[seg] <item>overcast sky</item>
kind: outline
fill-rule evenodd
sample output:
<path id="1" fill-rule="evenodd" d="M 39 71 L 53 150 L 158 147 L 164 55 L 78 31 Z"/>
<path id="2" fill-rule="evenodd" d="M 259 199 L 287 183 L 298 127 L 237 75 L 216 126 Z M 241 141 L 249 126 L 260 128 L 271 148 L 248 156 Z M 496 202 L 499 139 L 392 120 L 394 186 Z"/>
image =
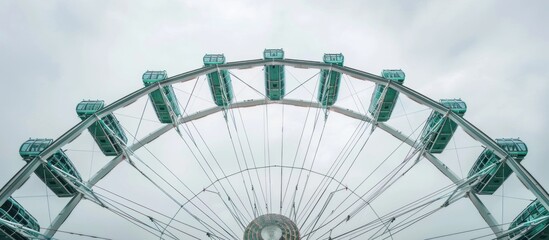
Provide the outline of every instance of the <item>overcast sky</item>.
<path id="1" fill-rule="evenodd" d="M 0 68 L 3 74 L 1 101 L 3 113 L 0 123 L 4 128 L 0 141 L 1 163 L 0 184 L 7 182 L 24 164 L 18 154 L 19 145 L 30 137 L 57 137 L 79 122 L 74 110 L 77 103 L 83 99 L 102 99 L 110 103 L 142 87 L 141 74 L 147 70 L 167 70 L 170 76 L 200 68 L 204 53 L 224 53 L 229 61 L 258 59 L 265 48 L 284 48 L 287 58 L 321 60 L 322 54 L 332 52 L 345 54 L 345 65 L 376 74 L 387 68 L 402 68 L 406 74 L 406 85 L 436 100 L 443 98 L 461 98 L 468 103 L 467 119 L 493 138 L 506 137 L 519 137 L 529 146 L 529 153 L 523 164 L 544 187 L 549 187 L 548 163 L 549 149 L 545 140 L 549 132 L 544 124 L 549 122 L 546 94 L 549 90 L 549 31 L 547 27 L 549 3 L 542 1 L 382 1 L 86 1 L 16 1 L 0 0 Z M 87 201 L 74 212 L 82 216 L 70 217 L 67 230 L 120 239 L 153 239 L 131 225 L 122 225 L 120 218 Z M 497 221 L 509 222 L 529 201 L 507 199 L 502 210 L 501 197 L 484 199 L 492 205 Z M 47 213 L 43 197 L 18 199 L 40 220 L 42 228 L 49 225 L 48 215 L 55 216 L 66 201 L 50 200 L 57 210 Z M 70 156 L 86 181 L 92 170 L 98 170 L 107 160 L 74 151 Z M 474 224 L 453 228 L 449 226 L 439 228 L 431 234 L 426 227 L 415 234 L 417 238 L 434 236 L 485 226 L 477 213 Z M 120 172 L 107 178 L 114 186 L 135 188 L 136 195 L 142 189 L 129 183 L 140 180 L 125 177 L 122 173 L 130 172 L 140 178 L 128 165 L 123 163 Z M 529 199 L 533 196 L 513 176 L 508 190 L 497 194 Z M 34 178 L 14 196 L 39 195 L 46 193 L 42 184 Z M 183 143 L 156 146 L 159 155 L 169 158 L 176 147 L 184 148 Z M 204 133 L 215 136 L 215 130 L 207 129 L 210 122 L 225 124 L 219 113 L 202 122 Z M 350 133 L 355 128 L 347 129 L 348 120 L 340 119 L 341 123 L 330 125 L 334 138 L 340 132 Z M 143 99 L 121 114 L 139 117 L 145 103 Z M 461 171 L 466 174 L 474 158 L 466 159 L 469 153 L 451 153 L 451 157 L 467 162 Z M 87 150 L 94 150 L 88 133 L 84 133 L 80 142 L 73 143 L 75 149 L 85 145 Z M 439 216 L 460 215 L 462 207 L 476 215 L 471 204 L 465 204 Z M 217 143 L 222 154 L 233 154 L 226 139 Z M 262 89 L 262 74 L 260 70 L 245 76 L 257 77 L 256 85 Z M 120 119 L 133 133 L 138 122 Z M 295 74 L 304 81 L 312 74 L 295 69 Z M 197 190 L 204 187 L 203 179 L 189 182 Z M 261 125 L 249 124 L 249 132 L 263 132 Z M 463 134 L 457 147 L 467 147 L 470 142 Z M 448 165 L 459 174 L 461 165 L 449 161 Z M 183 84 L 177 87 L 190 93 L 193 84 Z M 197 112 L 201 106 L 211 106 L 197 100 L 194 108 Z M 256 117 L 254 111 L 245 111 L 249 120 Z M 152 123 L 144 126 L 145 131 L 160 126 Z M 407 112 L 424 109 L 410 104 Z M 207 87 L 202 86 L 203 98 L 208 100 Z M 177 92 L 181 101 L 189 97 L 182 92 Z M 73 235 L 58 235 L 62 239 L 74 239 Z M 178 139 L 173 130 L 167 139 Z M 149 107 L 147 115 L 154 120 L 154 114 Z M 295 124 L 288 127 L 298 130 L 301 125 Z M 404 234 L 394 239 L 407 239 Z M 330 120 L 340 118 L 330 114 Z M 198 169 L 193 163 L 183 163 Z M 434 175 L 441 175 L 431 167 Z M 464 223 L 469 215 L 463 214 Z M 272 113 L 281 109 L 273 107 Z M 423 112 L 422 119 L 429 113 Z"/>

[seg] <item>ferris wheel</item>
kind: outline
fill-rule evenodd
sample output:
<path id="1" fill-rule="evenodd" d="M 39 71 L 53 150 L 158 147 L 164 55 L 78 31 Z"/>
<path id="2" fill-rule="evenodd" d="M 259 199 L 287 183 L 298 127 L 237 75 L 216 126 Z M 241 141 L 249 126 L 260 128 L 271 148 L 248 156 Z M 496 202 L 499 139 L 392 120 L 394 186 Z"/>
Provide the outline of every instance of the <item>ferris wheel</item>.
<path id="1" fill-rule="evenodd" d="M 129 223 L 146 239 L 402 239 L 456 237 L 462 240 L 464 235 L 492 239 L 549 239 L 549 194 L 521 164 L 529 149 L 517 136 L 493 139 L 464 119 L 468 106 L 463 99 L 452 97 L 435 101 L 405 86 L 405 72 L 399 69 L 383 69 L 380 76 L 344 66 L 344 57 L 342 53 L 324 54 L 322 61 L 287 59 L 282 49 L 265 49 L 262 59 L 228 62 L 223 54 L 206 54 L 203 59 L 203 67 L 170 77 L 165 70 L 146 71 L 142 76 L 143 87 L 109 104 L 102 100 L 86 99 L 75 105 L 80 122 L 56 139 L 32 138 L 22 143 L 19 152 L 26 164 L 0 191 L 0 239 L 64 239 L 59 234 L 68 234 L 72 237 L 111 239 L 107 233 L 92 231 L 84 234 L 66 227 L 74 216 L 76 207 L 82 204 L 93 205 L 94 209 L 80 224 L 98 212 Z M 508 224 L 496 218 L 491 207 L 483 202 L 505 188 L 505 182 L 516 178 L 535 198 Z M 30 184 L 43 184 L 47 189 L 46 200 L 60 198 L 62 205 L 49 221 L 33 217 L 33 211 L 17 197 L 17 191 Z M 455 214 L 465 214 L 464 206 L 484 223 L 476 230 L 466 231 L 458 226 L 473 220 Z M 90 155 L 96 164 L 87 178 L 80 159 Z M 430 218 L 447 220 L 446 229 L 434 229 L 439 220 L 428 222 Z M 459 148 L 456 137 L 474 147 Z M 78 153 L 74 147 L 89 146 L 92 150 Z M 97 167 L 98 158 L 106 159 Z"/>

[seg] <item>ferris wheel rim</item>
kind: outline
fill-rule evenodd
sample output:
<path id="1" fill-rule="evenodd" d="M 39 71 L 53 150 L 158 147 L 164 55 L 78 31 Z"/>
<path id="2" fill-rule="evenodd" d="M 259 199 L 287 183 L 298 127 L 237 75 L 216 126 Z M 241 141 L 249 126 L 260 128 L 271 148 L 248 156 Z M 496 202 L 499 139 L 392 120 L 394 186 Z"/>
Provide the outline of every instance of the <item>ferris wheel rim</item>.
<path id="1" fill-rule="evenodd" d="M 56 150 L 72 141 L 80 135 L 84 130 L 99 118 L 104 116 L 133 103 L 139 99 L 154 91 L 166 86 L 170 86 L 176 83 L 191 81 L 197 77 L 219 70 L 225 70 L 244 69 L 279 64 L 299 68 L 325 69 L 330 68 L 359 80 L 369 81 L 378 84 L 383 84 L 390 87 L 398 92 L 423 105 L 434 111 L 444 114 L 449 118 L 453 120 L 460 126 L 472 137 L 483 144 L 489 149 L 494 150 L 495 154 L 511 163 L 515 163 L 513 159 L 490 138 L 478 128 L 460 116 L 448 110 L 437 102 L 403 85 L 393 84 L 389 81 L 376 75 L 358 70 L 348 67 L 331 65 L 320 62 L 314 61 L 292 59 L 272 60 L 257 59 L 226 63 L 215 67 L 203 67 L 170 77 L 158 83 L 137 90 L 115 101 L 96 113 L 95 116 L 82 121 L 74 126 L 59 137 L 34 160 L 29 165 L 34 161 L 36 166 L 53 154 Z M 284 99 L 277 101 L 273 101 L 266 99 L 258 100 L 247 100 L 231 104 L 229 108 L 251 107 L 272 104 L 284 104 L 298 106 L 297 101 L 303 104 L 309 104 L 309 107 L 321 107 L 318 103 L 299 100 Z M 0 191 L 0 203 L 3 203 L 13 192 L 9 193 L 15 184 L 10 184 L 11 180 Z M 205 109 L 191 115 L 205 117 L 221 111 L 225 108 L 221 107 L 213 107 L 215 108 Z M 541 185 L 535 181 L 530 185 L 541 188 L 541 195 L 534 193 L 542 203 L 547 204 L 547 194 L 543 189 Z M 335 106 L 329 109 L 349 117 L 354 112 Z M 352 117 L 362 121 L 370 122 L 371 120 L 366 115 L 362 115 L 360 119 L 357 117 Z M 166 128 L 166 132 L 175 127 L 167 124 L 160 129 Z M 28 175 L 34 171 L 31 166 L 27 171 Z M 147 144 L 138 140 L 139 147 Z M 383 123 L 376 123 L 380 126 L 389 126 Z M 187 121 L 179 121 L 177 124 L 182 124 Z M 122 156 L 117 156 L 113 161 Z M 150 140 L 154 141 L 158 136 Z M 521 177 L 523 174 L 516 173 Z M 187 120 L 192 121 L 199 118 Z M 293 105 L 291 101 L 295 101 Z M 524 182 L 522 178 L 520 180 Z"/>
<path id="2" fill-rule="evenodd" d="M 450 119 L 456 122 L 458 126 L 462 127 L 471 137 L 485 145 L 488 149 L 493 150 L 495 154 L 504 159 L 512 159 L 494 140 L 464 118 L 450 111 L 441 104 L 426 96 L 412 89 L 400 84 L 393 84 L 388 80 L 374 74 L 358 70 L 350 67 L 333 65 L 316 61 L 292 59 L 256 59 L 231 62 L 214 66 L 198 68 L 168 78 L 157 83 L 146 86 L 116 100 L 95 113 L 94 116 L 81 121 L 59 137 L 54 140 L 37 158 L 47 159 L 59 148 L 69 143 L 77 137 L 88 127 L 94 123 L 97 118 L 101 118 L 129 105 L 150 93 L 163 87 L 170 86 L 176 83 L 181 83 L 190 81 L 206 74 L 221 70 L 246 69 L 268 65 L 280 64 L 297 68 L 330 69 L 350 76 L 358 80 L 367 81 L 388 86 L 418 103 L 446 116 Z M 0 203 L 4 202 L 4 187 L 0 191 Z M 549 193 L 547 196 L 549 201 Z"/>

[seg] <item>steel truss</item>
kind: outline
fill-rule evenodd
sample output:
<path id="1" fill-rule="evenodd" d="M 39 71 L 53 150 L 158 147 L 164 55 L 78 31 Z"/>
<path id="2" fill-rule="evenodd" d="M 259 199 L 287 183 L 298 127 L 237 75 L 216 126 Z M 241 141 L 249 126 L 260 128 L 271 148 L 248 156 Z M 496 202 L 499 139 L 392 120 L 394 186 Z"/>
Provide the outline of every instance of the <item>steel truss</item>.
<path id="1" fill-rule="evenodd" d="M 190 81 L 200 76 L 220 70 L 245 69 L 267 65 L 284 65 L 297 68 L 330 69 L 350 76 L 359 80 L 369 81 L 377 84 L 388 85 L 390 81 L 379 76 L 345 66 L 337 66 L 315 61 L 288 59 L 258 59 L 226 63 L 217 66 L 203 67 L 168 78 L 156 84 L 149 85 L 131 93 L 96 112 L 94 117 L 90 117 L 77 124 L 58 138 L 37 157 L 29 162 L 12 177 L 0 190 L 0 205 L 4 203 L 15 191 L 21 187 L 39 165 L 43 163 L 60 148 L 69 143 L 76 138 L 99 118 L 99 119 L 119 109 L 131 104 L 139 99 L 156 90 L 177 83 Z M 492 151 L 515 172 L 520 181 L 530 190 L 545 207 L 549 210 L 549 194 L 523 166 L 517 162 L 490 137 L 465 119 L 450 111 L 439 103 L 403 85 L 392 84 L 391 88 L 403 94 L 414 101 L 448 117 L 459 125 L 470 136 Z M 308 107 L 323 108 L 319 103 L 306 101 L 285 99 L 277 101 L 272 101 L 265 99 L 258 100 L 248 100 L 231 104 L 228 108 L 236 108 L 251 107 L 268 104 L 282 104 L 300 107 Z M 52 223 L 45 235 L 51 238 L 82 199 L 83 193 L 79 193 L 73 197 Z M 468 197 L 495 234 L 499 237 L 502 230 L 500 226 L 475 193 L 469 192 Z M 87 187 L 92 187 L 120 163 L 125 158 L 121 155 L 116 157 L 96 173 L 87 183 Z M 434 166 L 455 184 L 460 179 L 450 169 L 432 154 L 426 152 L 422 155 L 429 160 Z M 133 151 L 138 149 L 157 138 L 177 125 L 168 124 L 153 132 L 128 148 Z M 212 114 L 226 110 L 227 107 L 213 107 L 178 119 L 178 125 L 208 116 Z M 369 117 L 353 111 L 335 106 L 330 106 L 329 110 L 339 113 L 348 117 L 369 122 L 373 121 Z M 411 146 L 416 147 L 413 142 L 397 130 L 383 123 L 375 123 L 375 125 Z"/>

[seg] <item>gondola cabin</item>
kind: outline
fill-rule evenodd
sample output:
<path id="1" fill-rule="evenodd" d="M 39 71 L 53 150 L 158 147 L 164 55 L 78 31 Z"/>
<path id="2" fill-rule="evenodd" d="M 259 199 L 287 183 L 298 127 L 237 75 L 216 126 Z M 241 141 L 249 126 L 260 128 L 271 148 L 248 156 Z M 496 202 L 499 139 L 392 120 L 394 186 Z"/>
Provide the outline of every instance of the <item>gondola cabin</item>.
<path id="1" fill-rule="evenodd" d="M 79 181 L 82 181 L 81 177 L 67 155 L 60 149 L 47 159 L 47 164 L 42 164 L 35 170 L 35 174 L 47 185 L 47 187 L 59 197 L 70 197 L 75 195 L 77 191 L 67 180 L 63 173 L 60 173 L 59 170 L 65 172 Z M 19 152 L 23 159 L 28 162 L 36 157 L 54 141 L 51 139 L 29 139 L 21 145 Z"/>
<path id="2" fill-rule="evenodd" d="M 279 100 L 283 98 L 285 93 L 285 74 L 284 65 L 265 65 L 264 70 L 265 76 L 265 80 L 266 96 L 271 100 Z M 265 49 L 263 54 L 265 60 L 284 59 L 284 51 L 281 49 Z"/>
<path id="3" fill-rule="evenodd" d="M 327 69 L 322 69 L 320 73 L 319 85 L 318 92 L 318 100 L 320 104 L 324 107 L 332 106 L 337 101 L 338 95 L 341 79 L 341 73 L 334 70 L 334 69 L 329 68 Z M 344 60 L 343 54 L 324 54 L 324 63 L 336 66 L 343 66 Z"/>
<path id="4" fill-rule="evenodd" d="M 230 74 L 228 70 L 224 70 L 216 69 L 214 72 L 206 74 L 214 102 L 218 106 L 228 106 L 232 102 L 233 96 L 233 92 Z M 207 67 L 216 66 L 225 63 L 225 58 L 223 54 L 206 54 L 203 59 L 204 65 Z"/>
<path id="5" fill-rule="evenodd" d="M 162 87 L 164 94 L 159 89 L 149 93 L 149 98 L 152 103 L 157 116 L 160 122 L 165 123 L 173 123 L 172 118 L 176 119 L 181 114 L 178 102 L 172 86 L 168 86 Z M 155 84 L 167 78 L 167 71 L 148 71 L 143 74 L 142 79 L 145 86 Z"/>
<path id="6" fill-rule="evenodd" d="M 377 83 L 371 98 L 371 102 L 369 107 L 369 111 L 371 115 L 375 117 L 377 113 L 377 122 L 385 122 L 389 120 L 396 103 L 399 93 L 395 90 L 389 87 L 386 92 L 382 100 L 381 100 L 385 86 Z M 401 70 L 383 70 L 381 74 L 382 77 L 394 83 L 399 84 L 403 84 L 405 77 L 405 73 Z"/>
<path id="7" fill-rule="evenodd" d="M 510 239 L 527 240 L 538 240 L 549 239 L 549 212 L 539 200 L 535 200 L 535 201 L 528 205 L 511 223 L 508 230 L 516 230 L 510 232 L 509 237 Z"/>
<path id="8" fill-rule="evenodd" d="M 117 118 L 112 114 L 108 114 L 87 128 L 101 150 L 106 156 L 115 156 L 122 153 L 123 144 L 122 143 L 127 144 L 127 138 Z M 104 101 L 100 100 L 84 100 L 77 105 L 76 110 L 79 117 L 83 120 L 87 119 L 89 117 L 94 117 L 93 115 L 104 107 Z M 110 129 L 107 129 L 103 126 L 106 126 Z"/>
<path id="9" fill-rule="evenodd" d="M 433 111 L 429 117 L 427 121 L 426 126 L 422 134 L 422 138 L 426 145 L 425 148 L 427 152 L 434 153 L 442 153 L 445 148 L 456 130 L 458 126 L 455 122 L 448 118 L 445 118 L 443 114 Z M 467 109 L 465 102 L 460 99 L 441 99 L 440 103 L 447 108 L 456 114 L 460 116 L 464 115 Z"/>
<path id="10" fill-rule="evenodd" d="M 503 183 L 510 175 L 512 171 L 508 165 L 499 163 L 500 159 L 492 150 L 485 149 L 480 155 L 469 172 L 469 176 L 472 176 L 495 163 L 496 166 L 492 168 L 484 175 L 479 183 L 473 189 L 479 194 L 487 195 L 488 194 L 493 194 Z M 511 138 L 504 138 L 500 139 L 496 139 L 496 143 L 518 162 L 521 162 L 527 154 L 528 150 L 526 144 L 519 139 Z"/>
<path id="11" fill-rule="evenodd" d="M 6 221 L 18 224 L 20 224 L 26 228 L 39 232 L 40 228 L 38 221 L 24 208 L 14 199 L 10 196 L 0 207 L 0 218 Z M 28 231 L 24 231 L 25 233 L 24 235 L 10 226 L 0 223 L 0 239 L 5 240 L 18 240 L 37 239 L 40 235 L 34 232 Z M 22 229 L 19 231 L 23 231 Z"/>

